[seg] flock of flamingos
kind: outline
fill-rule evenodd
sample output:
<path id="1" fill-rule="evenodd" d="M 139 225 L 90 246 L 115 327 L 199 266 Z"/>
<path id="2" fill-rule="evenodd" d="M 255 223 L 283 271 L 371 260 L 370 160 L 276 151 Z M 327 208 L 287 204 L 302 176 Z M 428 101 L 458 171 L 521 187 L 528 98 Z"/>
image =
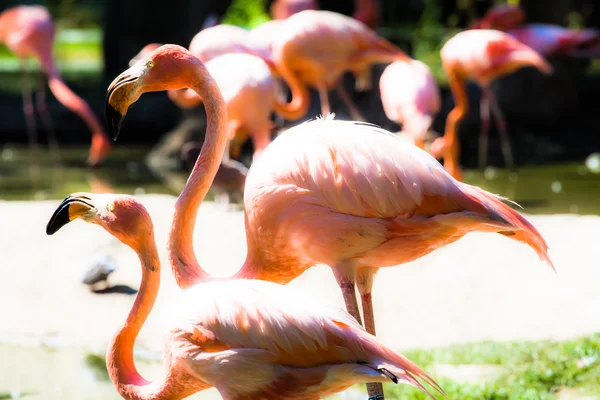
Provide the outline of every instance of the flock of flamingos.
<path id="1" fill-rule="evenodd" d="M 107 352 L 107 368 L 118 393 L 126 399 L 180 399 L 213 386 L 227 399 L 316 399 L 342 391 L 356 383 L 366 383 L 370 400 L 383 399 L 382 382 L 409 383 L 433 397 L 432 391 L 445 393 L 429 374 L 376 339 L 372 301 L 373 279 L 378 269 L 411 262 L 474 231 L 494 232 L 528 245 L 553 269 L 545 240 L 537 229 L 498 196 L 461 182 L 457 126 L 469 108 L 463 84 L 471 78 L 484 88 L 484 101 L 500 118 L 505 154 L 510 163 L 510 147 L 499 108 L 487 86 L 491 80 L 527 65 L 546 73 L 553 72 L 544 55 L 595 53 L 596 31 L 571 31 L 551 25 L 523 25 L 524 15 L 520 8 L 504 6 L 492 10 L 471 29 L 458 33 L 440 51 L 456 105 L 448 117 L 445 134 L 428 145 L 424 137 L 440 107 L 439 90 L 427 66 L 413 59 L 357 19 L 322 10 L 301 10 L 250 31 L 220 24 L 200 31 L 187 49 L 177 45 L 150 44 L 132 60 L 129 68 L 113 80 L 107 91 L 106 114 L 109 131 L 116 140 L 128 108 L 147 92 L 168 91 L 169 97 L 182 108 L 203 104 L 208 115 L 205 139 L 188 180 L 175 205 L 167 243 L 169 265 L 184 295 L 167 330 L 163 377 L 151 383 L 136 371 L 133 354 L 135 339 L 152 309 L 160 284 L 160 264 L 150 215 L 139 201 L 128 195 L 73 193 L 63 201 L 51 217 L 46 230 L 50 236 L 75 218 L 99 225 L 139 254 L 142 278 L 139 291 L 126 320 L 112 339 Z M 244 134 L 253 139 L 255 154 L 245 182 L 244 209 L 248 254 L 238 273 L 226 279 L 213 278 L 199 265 L 193 247 L 193 233 L 198 210 L 222 164 L 237 155 Z M 53 27 L 47 10 L 39 6 L 20 6 L 0 13 L 0 38 L 19 58 L 37 57 L 57 99 L 84 119 L 93 133 L 88 163 L 97 164 L 110 152 L 110 138 L 89 107 L 63 84 L 52 58 Z M 371 64 L 390 63 L 379 82 L 385 111 L 413 139 L 414 145 L 366 122 L 338 82 L 345 71 L 355 74 L 357 90 L 369 89 Z M 313 296 L 283 286 L 317 263 L 330 266 L 342 292 L 347 312 L 320 304 Z M 293 127 L 271 141 L 271 111 L 287 119 L 299 119 L 308 112 L 310 87 L 319 90 L 323 117 Z M 328 90 L 336 89 L 357 121 L 335 120 L 329 111 Z M 30 134 L 35 131 L 33 106 L 29 87 L 25 87 L 24 102 Z M 42 99 L 37 108 L 51 129 Z M 281 81 L 291 90 L 291 102 L 287 102 Z M 434 157 L 444 158 L 443 167 Z M 362 317 L 356 292 L 360 295 Z"/>

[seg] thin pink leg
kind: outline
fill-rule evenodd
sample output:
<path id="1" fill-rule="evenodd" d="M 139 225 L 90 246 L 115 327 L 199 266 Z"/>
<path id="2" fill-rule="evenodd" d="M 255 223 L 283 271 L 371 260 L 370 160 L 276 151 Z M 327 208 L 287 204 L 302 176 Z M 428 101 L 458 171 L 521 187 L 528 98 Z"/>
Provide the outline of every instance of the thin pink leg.
<path id="1" fill-rule="evenodd" d="M 330 112 L 330 106 L 328 96 L 328 90 L 324 82 L 320 82 L 317 86 L 317 87 L 319 94 L 321 105 L 322 111 L 322 115 L 323 117 L 327 116 Z"/>
<path id="2" fill-rule="evenodd" d="M 481 127 L 480 135 L 479 140 L 479 154 L 478 160 L 479 168 L 482 169 L 487 165 L 488 141 L 489 137 L 490 117 L 490 105 L 488 97 L 487 90 L 483 88 L 481 95 L 480 105 Z"/>
<path id="3" fill-rule="evenodd" d="M 21 60 L 22 78 L 23 106 L 25 117 L 30 152 L 31 166 L 31 172 L 32 178 L 37 186 L 40 177 L 39 156 L 35 115 L 32 97 L 32 88 L 27 68 L 27 64 L 25 60 Z"/>
<path id="4" fill-rule="evenodd" d="M 356 294 L 354 281 L 341 272 L 339 267 L 339 269 L 333 267 L 333 272 L 337 282 L 341 289 L 346 307 L 347 311 L 351 315 L 356 319 L 358 323 L 362 325 L 362 320 L 359 309 Z"/>
<path id="5" fill-rule="evenodd" d="M 357 287 L 361 297 L 364 322 L 364 326 L 367 332 L 371 333 L 372 335 L 376 335 L 374 316 L 372 302 L 372 293 L 373 279 L 376 269 L 369 268 L 365 268 L 358 271 L 356 277 Z M 369 396 L 369 399 L 384 399 L 383 392 L 383 387 L 381 383 L 368 383 L 367 388 Z"/>
<path id="6" fill-rule="evenodd" d="M 59 147 L 52 121 L 48 110 L 46 96 L 46 87 L 47 83 L 42 72 L 38 73 L 38 89 L 36 103 L 36 107 L 42 121 L 42 123 L 47 134 L 50 151 L 57 162 L 60 158 Z"/>
<path id="7" fill-rule="evenodd" d="M 336 91 L 342 101 L 348 109 L 352 120 L 364 122 L 366 121 L 358 109 L 358 108 L 351 99 L 346 90 L 343 86 L 341 80 L 336 86 Z"/>
<path id="8" fill-rule="evenodd" d="M 510 139 L 507 131 L 505 118 L 499 106 L 493 93 L 489 89 L 485 89 L 488 91 L 487 95 L 491 109 L 496 119 L 497 128 L 500 136 L 501 142 L 501 148 L 505 161 L 507 167 L 512 170 L 514 169 L 514 161 L 512 153 Z"/>

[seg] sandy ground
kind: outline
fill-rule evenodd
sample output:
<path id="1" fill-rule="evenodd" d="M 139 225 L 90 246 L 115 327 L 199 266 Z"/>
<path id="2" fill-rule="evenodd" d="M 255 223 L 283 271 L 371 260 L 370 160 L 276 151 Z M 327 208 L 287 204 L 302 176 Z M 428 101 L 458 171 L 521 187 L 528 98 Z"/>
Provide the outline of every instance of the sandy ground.
<path id="1" fill-rule="evenodd" d="M 376 277 L 374 299 L 378 334 L 382 340 L 398 349 L 419 347 L 423 348 L 484 340 L 563 339 L 600 331 L 600 288 L 600 247 L 596 236 L 600 226 L 600 217 L 556 215 L 529 217 L 547 239 L 558 274 L 554 274 L 529 248 L 499 235 L 473 234 L 418 261 L 399 267 L 382 269 Z M 110 284 L 138 287 L 140 276 L 139 263 L 134 253 L 100 228 L 77 221 L 68 225 L 53 236 L 46 236 L 44 227 L 59 201 L 39 202 L 0 202 L 0 255 L 0 341 L 12 343 L 43 343 L 56 346 L 71 345 L 102 352 L 115 329 L 126 315 L 134 297 L 126 294 L 93 294 L 80 281 L 83 270 L 93 254 L 106 253 L 114 257 L 119 268 L 110 278 Z M 218 204 L 206 203 L 201 207 L 196 232 L 196 249 L 201 264 L 211 272 L 222 276 L 233 273 L 244 260 L 246 252 L 242 212 L 228 211 Z M 169 312 L 168 303 L 180 290 L 175 284 L 169 268 L 163 268 L 163 282 L 157 303 L 136 344 L 137 351 L 159 354 L 162 347 L 161 321 Z M 315 267 L 290 284 L 333 303 L 343 305 L 341 294 L 328 267 Z M 165 261 L 166 230 L 174 200 L 172 196 L 146 195 L 140 197 L 153 216 L 161 258 Z"/>

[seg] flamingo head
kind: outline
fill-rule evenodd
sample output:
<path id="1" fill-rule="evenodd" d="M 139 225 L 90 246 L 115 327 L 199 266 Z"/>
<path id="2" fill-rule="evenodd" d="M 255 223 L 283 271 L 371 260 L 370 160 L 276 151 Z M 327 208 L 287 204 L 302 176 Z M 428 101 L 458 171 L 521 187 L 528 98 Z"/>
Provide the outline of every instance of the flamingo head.
<path id="1" fill-rule="evenodd" d="M 194 56 L 190 51 L 180 46 L 167 44 L 159 47 L 140 59 L 132 66 L 117 77 L 110 85 L 107 91 L 105 112 L 108 126 L 115 140 L 118 136 L 122 122 L 130 105 L 136 102 L 143 93 L 188 88 L 195 85 L 206 86 L 211 78 L 201 61 Z"/>
<path id="2" fill-rule="evenodd" d="M 46 234 L 52 235 L 65 225 L 76 219 L 81 219 L 86 222 L 99 225 L 125 244 L 135 249 L 139 248 L 141 244 L 149 238 L 153 239 L 153 225 L 149 214 L 145 207 L 133 197 L 128 195 L 102 194 L 96 194 L 79 192 L 67 196 L 56 209 L 46 227 Z"/>

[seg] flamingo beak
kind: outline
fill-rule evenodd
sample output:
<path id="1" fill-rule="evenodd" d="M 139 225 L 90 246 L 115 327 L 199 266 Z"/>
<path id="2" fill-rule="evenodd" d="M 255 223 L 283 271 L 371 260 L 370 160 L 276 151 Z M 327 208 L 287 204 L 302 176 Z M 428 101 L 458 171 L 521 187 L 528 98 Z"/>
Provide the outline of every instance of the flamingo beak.
<path id="1" fill-rule="evenodd" d="M 123 120 L 131 103 L 131 98 L 137 82 L 141 75 L 131 73 L 132 67 L 118 76 L 111 84 L 107 90 L 105 111 L 107 124 L 109 128 L 110 133 L 114 141 L 118 138 Z"/>
<path id="2" fill-rule="evenodd" d="M 75 219 L 87 216 L 91 213 L 95 214 L 96 210 L 95 206 L 91 204 L 92 199 L 87 194 L 71 194 L 64 199 L 54 212 L 47 225 L 46 230 L 47 235 L 52 235 L 65 225 Z"/>

